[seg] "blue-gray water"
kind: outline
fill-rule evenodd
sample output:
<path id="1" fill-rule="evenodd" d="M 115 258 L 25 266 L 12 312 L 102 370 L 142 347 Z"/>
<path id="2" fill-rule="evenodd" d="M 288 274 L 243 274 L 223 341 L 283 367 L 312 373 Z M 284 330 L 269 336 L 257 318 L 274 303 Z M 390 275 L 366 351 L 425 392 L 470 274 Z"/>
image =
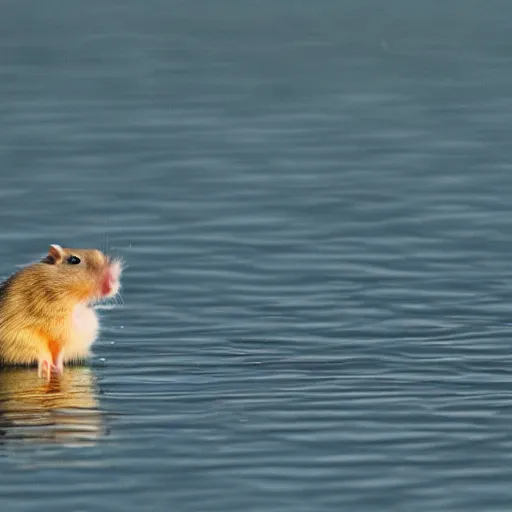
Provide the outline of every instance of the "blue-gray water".
<path id="1" fill-rule="evenodd" d="M 45 1 L 3 1 L 0 20 L 0 273 L 5 275 L 45 252 L 49 244 L 102 247 L 106 220 L 109 247 L 127 261 L 122 306 L 102 311 L 103 328 L 91 366 L 67 370 L 60 385 L 45 386 L 29 371 L 0 372 L 0 509 L 12 512 L 146 511 L 285 512 L 383 511 L 502 511 L 510 506 L 512 469 L 512 205 L 512 4 L 498 1 L 411 2 L 280 0 Z"/>

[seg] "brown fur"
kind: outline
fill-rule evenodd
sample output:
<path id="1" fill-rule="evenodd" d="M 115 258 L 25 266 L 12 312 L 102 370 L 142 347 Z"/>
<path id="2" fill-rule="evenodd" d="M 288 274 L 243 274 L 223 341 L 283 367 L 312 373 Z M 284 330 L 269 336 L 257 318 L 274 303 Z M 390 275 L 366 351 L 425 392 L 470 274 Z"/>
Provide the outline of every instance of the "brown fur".
<path id="1" fill-rule="evenodd" d="M 0 285 L 0 362 L 4 364 L 27 365 L 36 363 L 60 366 L 66 361 L 80 360 L 88 356 L 90 344 L 94 341 L 98 327 L 95 314 L 89 306 L 103 298 L 114 295 L 118 290 L 118 278 L 121 272 L 120 262 L 111 262 L 109 257 L 97 250 L 91 249 L 63 249 L 58 246 L 51 246 L 48 255 L 41 261 L 30 265 L 17 272 Z M 104 288 L 105 279 L 115 280 L 115 287 L 106 294 Z M 68 263 L 67 258 L 72 255 L 77 256 L 81 260 L 80 264 L 74 265 Z"/>

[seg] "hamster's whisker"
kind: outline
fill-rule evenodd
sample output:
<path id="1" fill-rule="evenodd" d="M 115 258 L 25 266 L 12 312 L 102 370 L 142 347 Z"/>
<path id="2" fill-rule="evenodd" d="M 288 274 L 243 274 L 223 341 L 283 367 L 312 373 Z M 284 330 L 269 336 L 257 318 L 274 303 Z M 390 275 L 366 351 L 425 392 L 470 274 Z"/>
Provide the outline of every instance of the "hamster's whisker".
<path id="1" fill-rule="evenodd" d="M 107 214 L 105 214 L 105 218 L 104 221 L 105 225 L 104 234 L 104 250 L 103 252 L 107 254 L 108 252 L 108 242 L 107 223 Z"/>

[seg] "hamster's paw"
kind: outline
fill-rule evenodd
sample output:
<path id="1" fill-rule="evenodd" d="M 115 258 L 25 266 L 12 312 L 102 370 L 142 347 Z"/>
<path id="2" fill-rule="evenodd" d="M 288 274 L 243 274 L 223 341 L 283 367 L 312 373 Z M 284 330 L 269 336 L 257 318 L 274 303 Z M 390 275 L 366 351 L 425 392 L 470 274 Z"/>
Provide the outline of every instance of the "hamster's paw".
<path id="1" fill-rule="evenodd" d="M 41 378 L 45 378 L 49 383 L 53 373 L 60 376 L 63 371 L 63 367 L 62 360 L 58 361 L 57 360 L 57 364 L 53 364 L 52 359 L 43 358 L 38 361 L 38 376 Z"/>

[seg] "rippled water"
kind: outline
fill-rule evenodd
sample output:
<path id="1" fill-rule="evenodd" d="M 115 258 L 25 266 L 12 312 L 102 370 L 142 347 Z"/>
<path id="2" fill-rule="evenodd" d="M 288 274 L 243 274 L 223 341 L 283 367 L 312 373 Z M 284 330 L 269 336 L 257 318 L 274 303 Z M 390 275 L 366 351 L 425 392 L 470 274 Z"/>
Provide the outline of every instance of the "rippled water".
<path id="1" fill-rule="evenodd" d="M 4 2 L 0 24 L 0 272 L 5 275 L 45 252 L 49 244 L 102 247 L 106 223 L 110 250 L 125 257 L 124 305 L 101 311 L 104 326 L 90 367 L 67 369 L 61 382 L 41 383 L 31 369 L 0 372 L 0 509 L 12 511 L 333 511 L 346 510 L 491 511 L 509 507 L 512 452 L 512 348 L 510 340 L 512 225 L 511 207 L 512 55 L 509 41 L 512 6 L 504 2 L 449 1 L 442 3 L 355 1 L 149 1 L 38 1 Z"/>

